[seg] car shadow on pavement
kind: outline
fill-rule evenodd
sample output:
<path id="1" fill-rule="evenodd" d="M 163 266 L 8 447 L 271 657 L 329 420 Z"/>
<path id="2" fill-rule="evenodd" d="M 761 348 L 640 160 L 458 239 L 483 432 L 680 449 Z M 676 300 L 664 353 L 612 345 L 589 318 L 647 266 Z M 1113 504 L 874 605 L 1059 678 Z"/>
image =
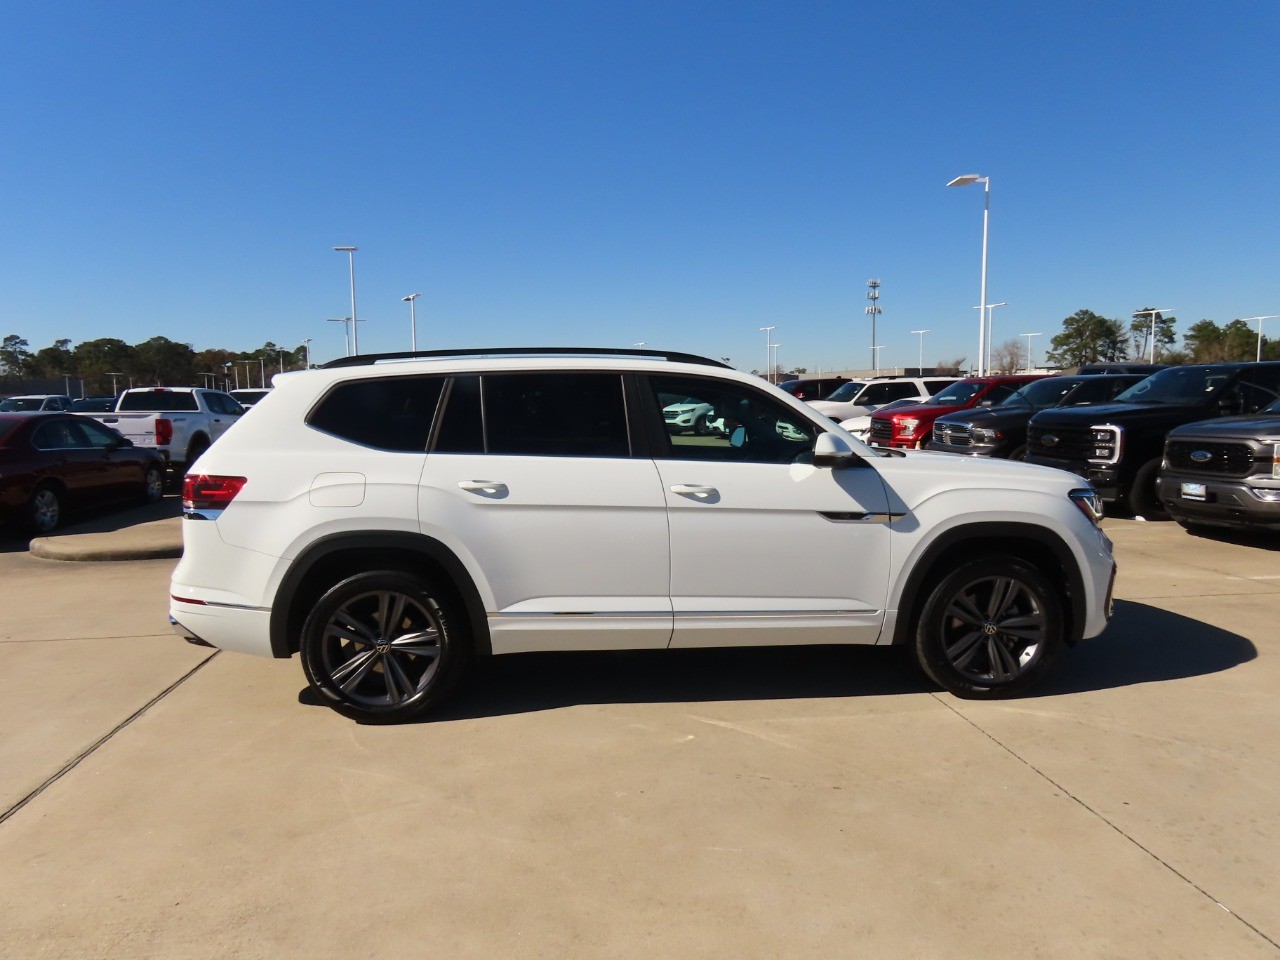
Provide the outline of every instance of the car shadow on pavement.
<path id="1" fill-rule="evenodd" d="M 827 647 L 803 646 L 719 649 L 539 653 L 503 655 L 474 663 L 462 686 L 447 704 L 421 722 L 436 722 L 527 713 L 587 704 L 612 703 L 661 703 L 885 696 L 928 692 L 931 687 L 902 651 L 883 647 Z M 320 706 L 321 702 L 308 687 L 299 693 L 299 703 Z"/>
<path id="2" fill-rule="evenodd" d="M 1257 648 L 1246 638 L 1204 622 L 1141 603 L 1130 601 L 1116 601 L 1114 617 L 1101 636 L 1083 641 L 1060 658 L 1055 670 L 1045 683 L 1029 692 L 1029 697 L 1046 697 L 1116 688 L 1138 684 L 1188 678 L 1222 672 L 1257 658 Z"/>
<path id="3" fill-rule="evenodd" d="M 938 692 L 916 667 L 905 650 L 882 647 L 804 646 L 718 649 L 514 654 L 479 661 L 449 703 L 422 723 L 508 715 L 598 703 L 690 703 L 718 701 L 862 698 Z M 1025 696 L 1034 698 L 1068 695 L 1213 674 L 1256 659 L 1257 649 L 1248 639 L 1206 623 L 1137 602 L 1117 600 L 1115 616 L 1104 633 L 1063 653 L 1051 677 Z M 308 688 L 300 692 L 298 702 L 319 707 L 323 703 Z"/>
<path id="4" fill-rule="evenodd" d="M 1200 526 L 1184 531 L 1192 537 L 1258 549 L 1273 551 L 1280 550 L 1280 536 L 1276 531 Z"/>

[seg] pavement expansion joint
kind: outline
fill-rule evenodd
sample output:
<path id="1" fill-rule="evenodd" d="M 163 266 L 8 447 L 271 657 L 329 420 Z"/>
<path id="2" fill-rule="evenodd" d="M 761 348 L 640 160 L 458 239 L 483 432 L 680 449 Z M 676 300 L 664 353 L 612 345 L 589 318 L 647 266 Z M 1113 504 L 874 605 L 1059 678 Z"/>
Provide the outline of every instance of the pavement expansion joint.
<path id="1" fill-rule="evenodd" d="M 971 718 L 967 716 L 941 695 L 934 693 L 933 697 L 953 713 L 1083 809 L 1106 825 L 1161 866 L 1167 870 L 1273 947 L 1280 949 L 1280 943 L 1233 910 L 1185 874 L 1090 805 L 1022 756 Z"/>

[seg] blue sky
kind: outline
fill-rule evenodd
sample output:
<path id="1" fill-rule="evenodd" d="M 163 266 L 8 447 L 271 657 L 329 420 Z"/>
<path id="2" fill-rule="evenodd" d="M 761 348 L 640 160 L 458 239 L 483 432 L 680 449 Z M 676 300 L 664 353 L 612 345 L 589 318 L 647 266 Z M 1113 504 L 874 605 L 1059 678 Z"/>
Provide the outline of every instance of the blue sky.
<path id="1" fill-rule="evenodd" d="M 349 314 L 347 262 L 331 246 L 355 244 L 361 351 L 408 349 L 409 312 L 401 297 L 418 290 L 419 347 L 646 343 L 730 359 L 744 370 L 765 365 L 764 325 L 775 325 L 782 364 L 831 369 L 870 365 L 866 279 L 881 279 L 881 365 L 915 364 L 919 328 L 926 328 L 925 361 L 976 355 L 982 187 L 944 188 L 959 173 L 992 177 L 989 301 L 1010 301 L 995 312 L 995 340 L 1038 331 L 1037 350 L 1081 307 L 1119 318 L 1142 306 L 1173 307 L 1181 324 L 1280 312 L 1276 50 L 1280 8 L 1275 2 L 984 3 L 565 2 L 536 3 L 6 3 L 0 41 L 0 333 L 20 333 L 37 349 L 58 338 L 142 340 L 157 334 L 203 347 L 255 348 L 268 339 L 291 346 L 310 336 L 316 362 L 342 354 L 341 326 L 324 320 Z"/>

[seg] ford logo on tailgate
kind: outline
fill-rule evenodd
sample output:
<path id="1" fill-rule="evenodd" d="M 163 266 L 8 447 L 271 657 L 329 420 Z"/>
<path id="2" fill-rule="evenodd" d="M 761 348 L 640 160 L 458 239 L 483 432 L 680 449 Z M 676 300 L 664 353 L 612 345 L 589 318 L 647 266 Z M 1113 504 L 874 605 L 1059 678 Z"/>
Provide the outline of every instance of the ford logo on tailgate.
<path id="1" fill-rule="evenodd" d="M 1196 463 L 1201 464 L 1209 462 L 1212 458 L 1212 453 L 1204 450 L 1196 450 L 1189 454 L 1190 460 Z"/>

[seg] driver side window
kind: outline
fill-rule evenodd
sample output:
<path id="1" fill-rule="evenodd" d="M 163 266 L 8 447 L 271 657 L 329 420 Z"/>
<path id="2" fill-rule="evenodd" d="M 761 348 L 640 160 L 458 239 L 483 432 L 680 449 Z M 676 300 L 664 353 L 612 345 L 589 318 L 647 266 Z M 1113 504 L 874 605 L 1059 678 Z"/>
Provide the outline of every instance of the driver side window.
<path id="1" fill-rule="evenodd" d="M 739 384 L 689 377 L 651 377 L 648 382 L 662 416 L 666 449 L 657 451 L 660 459 L 723 461 L 790 464 L 800 455 L 812 452 L 818 429 L 814 424 L 768 395 Z"/>

